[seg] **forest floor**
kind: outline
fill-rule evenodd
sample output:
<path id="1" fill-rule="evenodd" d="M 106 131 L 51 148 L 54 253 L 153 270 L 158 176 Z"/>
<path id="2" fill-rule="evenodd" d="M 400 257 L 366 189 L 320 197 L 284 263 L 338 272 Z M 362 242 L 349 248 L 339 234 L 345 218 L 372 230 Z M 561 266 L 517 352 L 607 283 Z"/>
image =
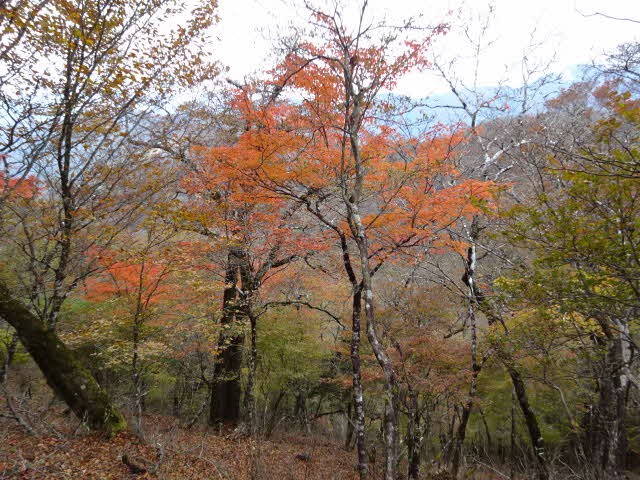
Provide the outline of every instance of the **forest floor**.
<path id="1" fill-rule="evenodd" d="M 0 479 L 129 480 L 155 479 L 162 480 L 198 480 L 203 479 L 228 480 L 357 480 L 354 451 L 346 451 L 337 443 L 332 443 L 319 436 L 287 434 L 276 434 L 271 438 L 257 440 L 201 426 L 185 430 L 174 417 L 156 416 L 145 416 L 144 440 L 131 433 L 122 433 L 112 438 L 86 432 L 78 427 L 78 421 L 61 415 L 47 417 L 38 426 L 38 431 L 30 434 L 13 419 L 0 417 Z M 475 480 L 495 480 L 509 477 L 486 468 L 476 468 L 474 473 L 464 477 Z M 382 464 L 371 463 L 372 480 L 379 478 Z M 448 473 L 424 477 L 431 480 L 450 480 Z M 130 465 L 146 468 L 146 472 L 135 473 Z M 628 473 L 627 480 L 640 480 L 640 476 Z M 127 456 L 128 466 L 122 459 Z"/>
<path id="2" fill-rule="evenodd" d="M 74 431 L 69 425 L 51 424 L 50 433 L 33 435 L 28 433 L 14 420 L 0 418 L 0 479 L 210 479 L 239 480 L 243 479 L 312 480 L 350 479 L 356 477 L 353 452 L 347 452 L 339 446 L 310 436 L 275 436 L 269 440 L 254 440 L 247 438 L 235 438 L 233 434 L 221 435 L 203 427 L 186 430 L 169 417 L 147 417 L 144 441 L 128 432 L 110 438 Z M 148 472 L 136 474 L 123 462 L 123 455 L 127 456 L 129 463 L 148 468 Z"/>

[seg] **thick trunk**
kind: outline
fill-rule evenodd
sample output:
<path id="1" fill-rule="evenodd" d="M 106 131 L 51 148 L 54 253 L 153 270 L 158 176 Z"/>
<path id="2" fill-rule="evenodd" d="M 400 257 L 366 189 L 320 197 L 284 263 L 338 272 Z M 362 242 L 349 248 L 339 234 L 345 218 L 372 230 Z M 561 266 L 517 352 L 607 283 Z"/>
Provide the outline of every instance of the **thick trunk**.
<path id="1" fill-rule="evenodd" d="M 538 480 L 548 480 L 549 476 L 543 439 L 535 413 L 530 405 L 524 382 L 518 371 L 512 366 L 507 365 L 507 369 L 512 381 L 517 401 L 522 412 L 533 449 L 535 458 L 537 463 L 538 475 Z"/>
<path id="2" fill-rule="evenodd" d="M 599 382 L 599 399 L 596 411 L 594 439 L 596 445 L 595 458 L 599 463 L 598 467 L 604 479 L 616 479 L 623 478 L 624 462 L 626 453 L 625 396 L 625 388 L 623 370 L 623 342 L 617 334 L 608 339 L 607 352 L 604 359 L 604 364 Z"/>
<path id="3" fill-rule="evenodd" d="M 245 403 L 246 419 L 249 429 L 249 433 L 253 435 L 255 432 L 256 427 L 255 408 L 254 387 L 257 362 L 257 320 L 253 314 L 249 311 L 250 327 L 250 350 L 249 367 L 247 383 L 245 395 Z"/>
<path id="4" fill-rule="evenodd" d="M 213 384 L 211 395 L 209 417 L 209 424 L 214 425 L 220 422 L 237 423 L 240 419 L 241 392 L 240 377 L 242 354 L 242 346 L 244 342 L 244 336 L 235 332 L 236 328 L 234 324 L 238 307 L 237 302 L 237 279 L 238 257 L 232 249 L 228 256 L 227 268 L 225 278 L 226 285 L 223 295 L 223 313 L 221 321 L 222 330 L 218 343 L 218 353 L 216 357 Z"/>
<path id="5" fill-rule="evenodd" d="M 234 335 L 227 338 L 228 346 L 222 340 L 219 347 L 224 349 L 217 362 L 215 376 L 210 405 L 209 425 L 214 425 L 220 422 L 237 423 L 240 419 L 241 392 L 240 377 L 242 354 L 242 346 L 244 342 L 244 337 L 240 335 Z"/>
<path id="6" fill-rule="evenodd" d="M 110 401 L 107 395 L 94 378 L 80 363 L 54 332 L 46 328 L 32 313 L 13 297 L 4 284 L 0 282 L 0 316 L 14 327 L 20 340 L 41 370 L 50 386 L 66 403 L 75 414 L 92 428 L 101 430 L 109 434 L 114 434 L 126 428 L 126 421 Z"/>

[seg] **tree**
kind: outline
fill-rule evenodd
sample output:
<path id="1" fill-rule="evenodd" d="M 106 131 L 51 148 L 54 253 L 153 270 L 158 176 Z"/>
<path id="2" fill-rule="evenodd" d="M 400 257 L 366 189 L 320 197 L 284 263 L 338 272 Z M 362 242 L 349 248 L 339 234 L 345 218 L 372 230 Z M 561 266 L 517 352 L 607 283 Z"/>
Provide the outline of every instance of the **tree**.
<path id="1" fill-rule="evenodd" d="M 638 304 L 637 240 L 638 103 L 628 91 L 616 89 L 615 84 L 605 84 L 596 91 L 586 109 L 590 123 L 583 133 L 575 132 L 571 142 L 550 143 L 540 154 L 548 154 L 548 159 L 541 170 L 541 182 L 531 205 L 518 205 L 512 211 L 507 236 L 517 244 L 531 248 L 535 255 L 533 263 L 518 273 L 515 283 L 507 283 L 507 291 L 516 292 L 521 308 L 534 310 L 542 321 L 550 315 L 560 315 L 567 330 L 558 335 L 575 340 L 582 364 L 587 368 L 593 383 L 576 378 L 577 387 L 591 391 L 593 398 L 586 401 L 582 426 L 585 458 L 595 458 L 593 466 L 602 478 L 621 478 L 626 448 L 626 405 L 631 386 L 636 384 L 633 366 L 635 362 L 635 310 Z M 579 88 L 567 91 L 552 104 L 553 108 L 566 109 L 578 103 Z"/>
<path id="2" fill-rule="evenodd" d="M 237 166 L 252 161 L 254 154 L 242 141 L 227 145 L 194 147 L 191 168 L 183 183 L 190 197 L 190 203 L 178 215 L 178 221 L 185 229 L 199 233 L 223 249 L 224 289 L 220 322 L 222 329 L 218 343 L 219 352 L 216 360 L 210 406 L 209 423 L 236 422 L 241 418 L 241 388 L 240 381 L 245 323 L 249 324 L 250 339 L 248 377 L 244 400 L 246 419 L 251 430 L 254 426 L 254 389 L 257 358 L 257 321 L 268 302 L 259 297 L 265 283 L 276 282 L 285 268 L 299 257 L 298 251 L 305 250 L 306 235 L 293 228 L 297 213 L 286 200 L 256 189 Z"/>
<path id="3" fill-rule="evenodd" d="M 2 38 L 2 107 L 5 112 L 0 130 L 0 147 L 4 167 L 1 212 L 4 220 L 10 218 L 10 225 L 1 226 L 13 249 L 2 251 L 13 258 L 9 273 L 12 293 L 3 300 L 14 306 L 14 297 L 24 298 L 49 337 L 54 337 L 62 305 L 77 285 L 98 267 L 86 253 L 96 246 L 105 248 L 137 214 L 141 205 L 150 199 L 164 183 L 147 183 L 145 189 L 137 189 L 125 181 L 144 160 L 144 152 L 135 152 L 128 140 L 143 117 L 168 98 L 170 87 L 188 86 L 211 75 L 214 70 L 192 47 L 214 19 L 214 2 L 183 8 L 172 2 L 142 2 L 133 7 L 126 1 L 108 2 L 87 0 L 76 4 L 62 1 L 42 2 L 4 2 L 1 27 L 7 35 Z M 22 184 L 32 174 L 39 186 L 39 195 L 13 203 L 6 186 Z M 60 376 L 44 371 L 50 382 L 61 381 L 56 390 L 66 390 L 81 397 L 69 375 Z M 184 20 L 167 29 L 167 19 L 181 12 Z M 39 366 L 46 371 L 59 361 L 52 358 L 50 362 L 38 361 Z M 67 368 L 74 370 L 78 362 L 71 362 Z M 40 331 L 34 328 L 18 336 Z M 40 355 L 51 354 L 56 350 L 45 350 Z M 101 423 L 94 418 L 91 424 L 97 426 Z M 49 60 L 45 63 L 39 61 L 44 55 Z M 87 376 L 78 370 L 78 379 Z M 4 318 L 14 326 L 14 319 Z"/>
<path id="4" fill-rule="evenodd" d="M 363 302 L 368 339 L 385 377 L 385 412 L 386 478 L 395 477 L 397 438 L 397 373 L 379 336 L 374 309 L 373 276 L 394 254 L 405 248 L 418 248 L 433 243 L 445 226 L 476 210 L 472 198 L 489 198 L 487 183 L 472 181 L 455 183 L 457 176 L 451 151 L 460 139 L 443 128 L 432 129 L 416 139 L 406 139 L 384 122 L 376 121 L 377 115 L 393 106 L 380 95 L 383 89 L 392 87 L 404 73 L 423 64 L 423 50 L 428 46 L 431 36 L 407 43 L 402 51 L 391 53 L 394 44 L 403 44 L 398 36 L 384 36 L 385 25 L 365 23 L 366 1 L 360 14 L 360 26 L 350 34 L 338 11 L 328 14 L 311 9 L 322 43 L 299 42 L 276 71 L 273 94 L 257 104 L 246 90 L 238 104 L 248 125 L 238 141 L 245 151 L 244 158 L 221 159 L 247 181 L 251 181 L 254 192 L 264 191 L 304 208 L 321 229 L 321 238 L 335 238 L 352 291 L 352 344 L 353 386 L 360 475 L 366 477 L 367 470 L 364 446 L 364 416 L 360 364 L 360 316 Z M 298 103 L 277 101 L 284 88 L 289 88 L 302 98 Z M 367 36 L 374 32 L 379 35 L 377 44 Z M 442 27 L 431 34 L 442 33 Z"/>
<path id="5" fill-rule="evenodd" d="M 15 271 L 21 278 L 33 309 L 47 326 L 55 329 L 61 306 L 67 296 L 92 268 L 86 261 L 86 250 L 95 244 L 104 247 L 161 185 L 146 184 L 144 189 L 138 191 L 125 181 L 148 160 L 140 150 L 136 151 L 128 139 L 136 136 L 136 127 L 153 108 L 167 101 L 169 88 L 190 85 L 211 74 L 212 70 L 198 55 L 192 56 L 191 46 L 211 23 L 213 5 L 201 5 L 185 11 L 187 19 L 157 38 L 159 29 L 170 15 L 176 15 L 173 2 L 144 2 L 131 10 L 126 2 L 100 2 L 86 1 L 72 6 L 65 2 L 53 2 L 39 12 L 21 40 L 22 48 L 17 50 L 26 63 L 15 76 L 2 85 L 8 108 L 21 108 L 20 98 L 31 99 L 23 114 L 10 112 L 9 117 L 21 117 L 23 125 L 4 130 L 6 157 L 30 166 L 41 185 L 41 198 L 55 214 L 41 219 L 39 208 L 12 210 L 26 234 L 16 242 L 30 266 L 25 272 Z M 35 51 L 47 56 L 50 64 L 44 67 L 28 55 Z M 16 141 L 15 131 L 26 135 L 21 143 Z M 32 142 L 38 142 L 38 150 L 29 149 Z M 104 229 L 104 220 L 112 224 L 112 229 Z M 47 236 L 38 233 L 47 230 Z"/>
<path id="6" fill-rule="evenodd" d="M 109 434 L 114 434 L 126 428 L 126 421 L 114 406 L 105 392 L 98 384 L 94 378 L 82 365 L 76 357 L 60 340 L 57 335 L 44 327 L 38 318 L 33 315 L 27 308 L 14 298 L 3 282 L 0 282 L 0 316 L 14 327 L 20 340 L 43 373 L 49 385 L 63 399 L 78 418 L 87 423 L 89 427 L 104 431 Z"/>
<path id="7" fill-rule="evenodd" d="M 543 100 L 552 94 L 559 79 L 548 71 L 553 60 L 531 61 L 528 55 L 521 60 L 522 85 L 511 89 L 504 78 L 496 78 L 496 87 L 484 88 L 477 83 L 485 67 L 483 57 L 492 48 L 491 26 L 494 8 L 489 6 L 486 15 L 466 20 L 462 28 L 469 58 L 473 59 L 473 67 L 468 78 L 461 77 L 457 64 L 466 58 L 459 50 L 454 56 L 433 54 L 433 63 L 438 74 L 447 84 L 454 100 L 445 105 L 426 102 L 427 107 L 447 109 L 464 122 L 463 129 L 468 140 L 460 154 L 463 173 L 465 177 L 502 182 L 510 194 L 518 188 L 522 167 L 518 159 L 522 149 L 536 140 L 537 133 L 528 116 L 539 108 Z M 471 375 L 468 397 L 462 406 L 462 414 L 448 455 L 452 474 L 457 478 L 461 467 L 466 430 L 476 399 L 479 374 L 493 353 L 488 347 L 482 356 L 478 357 L 479 341 L 478 315 L 486 317 L 489 324 L 502 324 L 486 297 L 491 294 L 480 282 L 490 283 L 491 278 L 482 278 L 480 268 L 484 262 L 494 268 L 509 255 L 506 249 L 493 243 L 489 232 L 499 229 L 501 218 L 486 210 L 450 230 L 451 236 L 469 245 L 465 253 L 460 255 L 464 269 L 461 281 L 464 286 L 451 285 L 464 297 L 467 308 L 463 324 L 455 333 L 469 332 Z M 547 478 L 548 474 L 538 422 L 528 400 L 522 376 L 505 355 L 498 355 L 510 373 L 520 406 L 530 428 L 530 439 L 539 465 L 540 477 Z M 535 40 L 535 30 L 531 35 L 527 51 L 534 51 L 542 43 Z M 434 274 L 441 281 L 451 283 L 448 272 L 443 275 L 437 269 Z"/>
<path id="8" fill-rule="evenodd" d="M 166 229 L 151 217 L 142 226 L 141 230 L 120 240 L 126 241 L 127 251 L 122 247 L 117 251 L 113 249 L 95 253 L 104 269 L 100 274 L 89 279 L 86 286 L 87 298 L 94 302 L 111 300 L 113 320 L 119 319 L 128 332 L 127 339 L 131 345 L 130 349 L 126 348 L 120 356 L 128 357 L 133 391 L 133 415 L 135 432 L 143 434 L 142 418 L 147 379 L 148 358 L 153 356 L 153 343 L 148 341 L 150 327 L 150 323 L 160 321 L 170 316 L 167 310 L 171 303 L 168 298 L 171 280 L 176 281 L 173 274 L 180 268 L 186 272 L 187 267 L 172 254 L 170 242 L 176 233 Z M 181 299 L 177 288 L 173 287 L 173 296 Z M 113 328 L 110 333 L 114 335 Z"/>

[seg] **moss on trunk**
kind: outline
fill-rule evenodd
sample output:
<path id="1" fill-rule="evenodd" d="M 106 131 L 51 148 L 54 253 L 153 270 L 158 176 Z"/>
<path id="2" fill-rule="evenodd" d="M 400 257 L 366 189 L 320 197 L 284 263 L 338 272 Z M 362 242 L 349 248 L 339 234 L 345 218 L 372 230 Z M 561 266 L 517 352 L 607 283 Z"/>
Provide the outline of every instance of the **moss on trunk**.
<path id="1" fill-rule="evenodd" d="M 55 332 L 47 329 L 28 309 L 12 296 L 4 283 L 0 281 L 0 316 L 8 322 L 16 331 L 20 340 L 41 370 L 50 386 L 66 403 L 73 412 L 91 428 L 112 435 L 126 428 L 126 421 L 88 370 L 83 367 L 71 350 L 66 347 Z"/>

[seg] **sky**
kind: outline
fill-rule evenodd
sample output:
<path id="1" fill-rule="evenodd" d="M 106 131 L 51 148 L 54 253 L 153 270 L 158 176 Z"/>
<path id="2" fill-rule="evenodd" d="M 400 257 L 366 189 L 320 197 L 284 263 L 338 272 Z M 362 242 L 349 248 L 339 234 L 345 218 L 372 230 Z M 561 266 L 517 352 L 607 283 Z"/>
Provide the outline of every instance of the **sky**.
<path id="1" fill-rule="evenodd" d="M 577 65 L 591 62 L 623 42 L 640 41 L 640 0 L 492 0 L 369 0 L 368 13 L 370 18 L 385 18 L 391 22 L 413 16 L 424 24 L 451 23 L 451 31 L 433 44 L 433 53 L 446 65 L 455 59 L 455 74 L 466 83 L 472 82 L 475 70 L 469 42 L 465 38 L 465 28 L 475 38 L 492 5 L 485 43 L 491 44 L 484 47 L 479 64 L 477 79 L 478 86 L 496 86 L 500 81 L 517 88 L 522 82 L 523 57 L 530 66 L 538 66 L 563 75 L 569 82 Z M 246 76 L 266 69 L 274 62 L 272 46 L 294 26 L 304 26 L 309 18 L 302 0 L 219 0 L 219 22 L 213 31 L 212 55 L 230 69 L 225 76 L 240 81 Z M 398 92 L 418 98 L 447 90 L 445 83 L 435 75 L 428 72 L 410 75 L 398 85 Z M 345 0 L 345 4 L 354 12 L 362 0 Z M 633 19 L 637 22 L 610 19 L 595 14 L 597 11 L 609 16 Z M 551 57 L 555 60 L 550 66 L 546 65 Z"/>

